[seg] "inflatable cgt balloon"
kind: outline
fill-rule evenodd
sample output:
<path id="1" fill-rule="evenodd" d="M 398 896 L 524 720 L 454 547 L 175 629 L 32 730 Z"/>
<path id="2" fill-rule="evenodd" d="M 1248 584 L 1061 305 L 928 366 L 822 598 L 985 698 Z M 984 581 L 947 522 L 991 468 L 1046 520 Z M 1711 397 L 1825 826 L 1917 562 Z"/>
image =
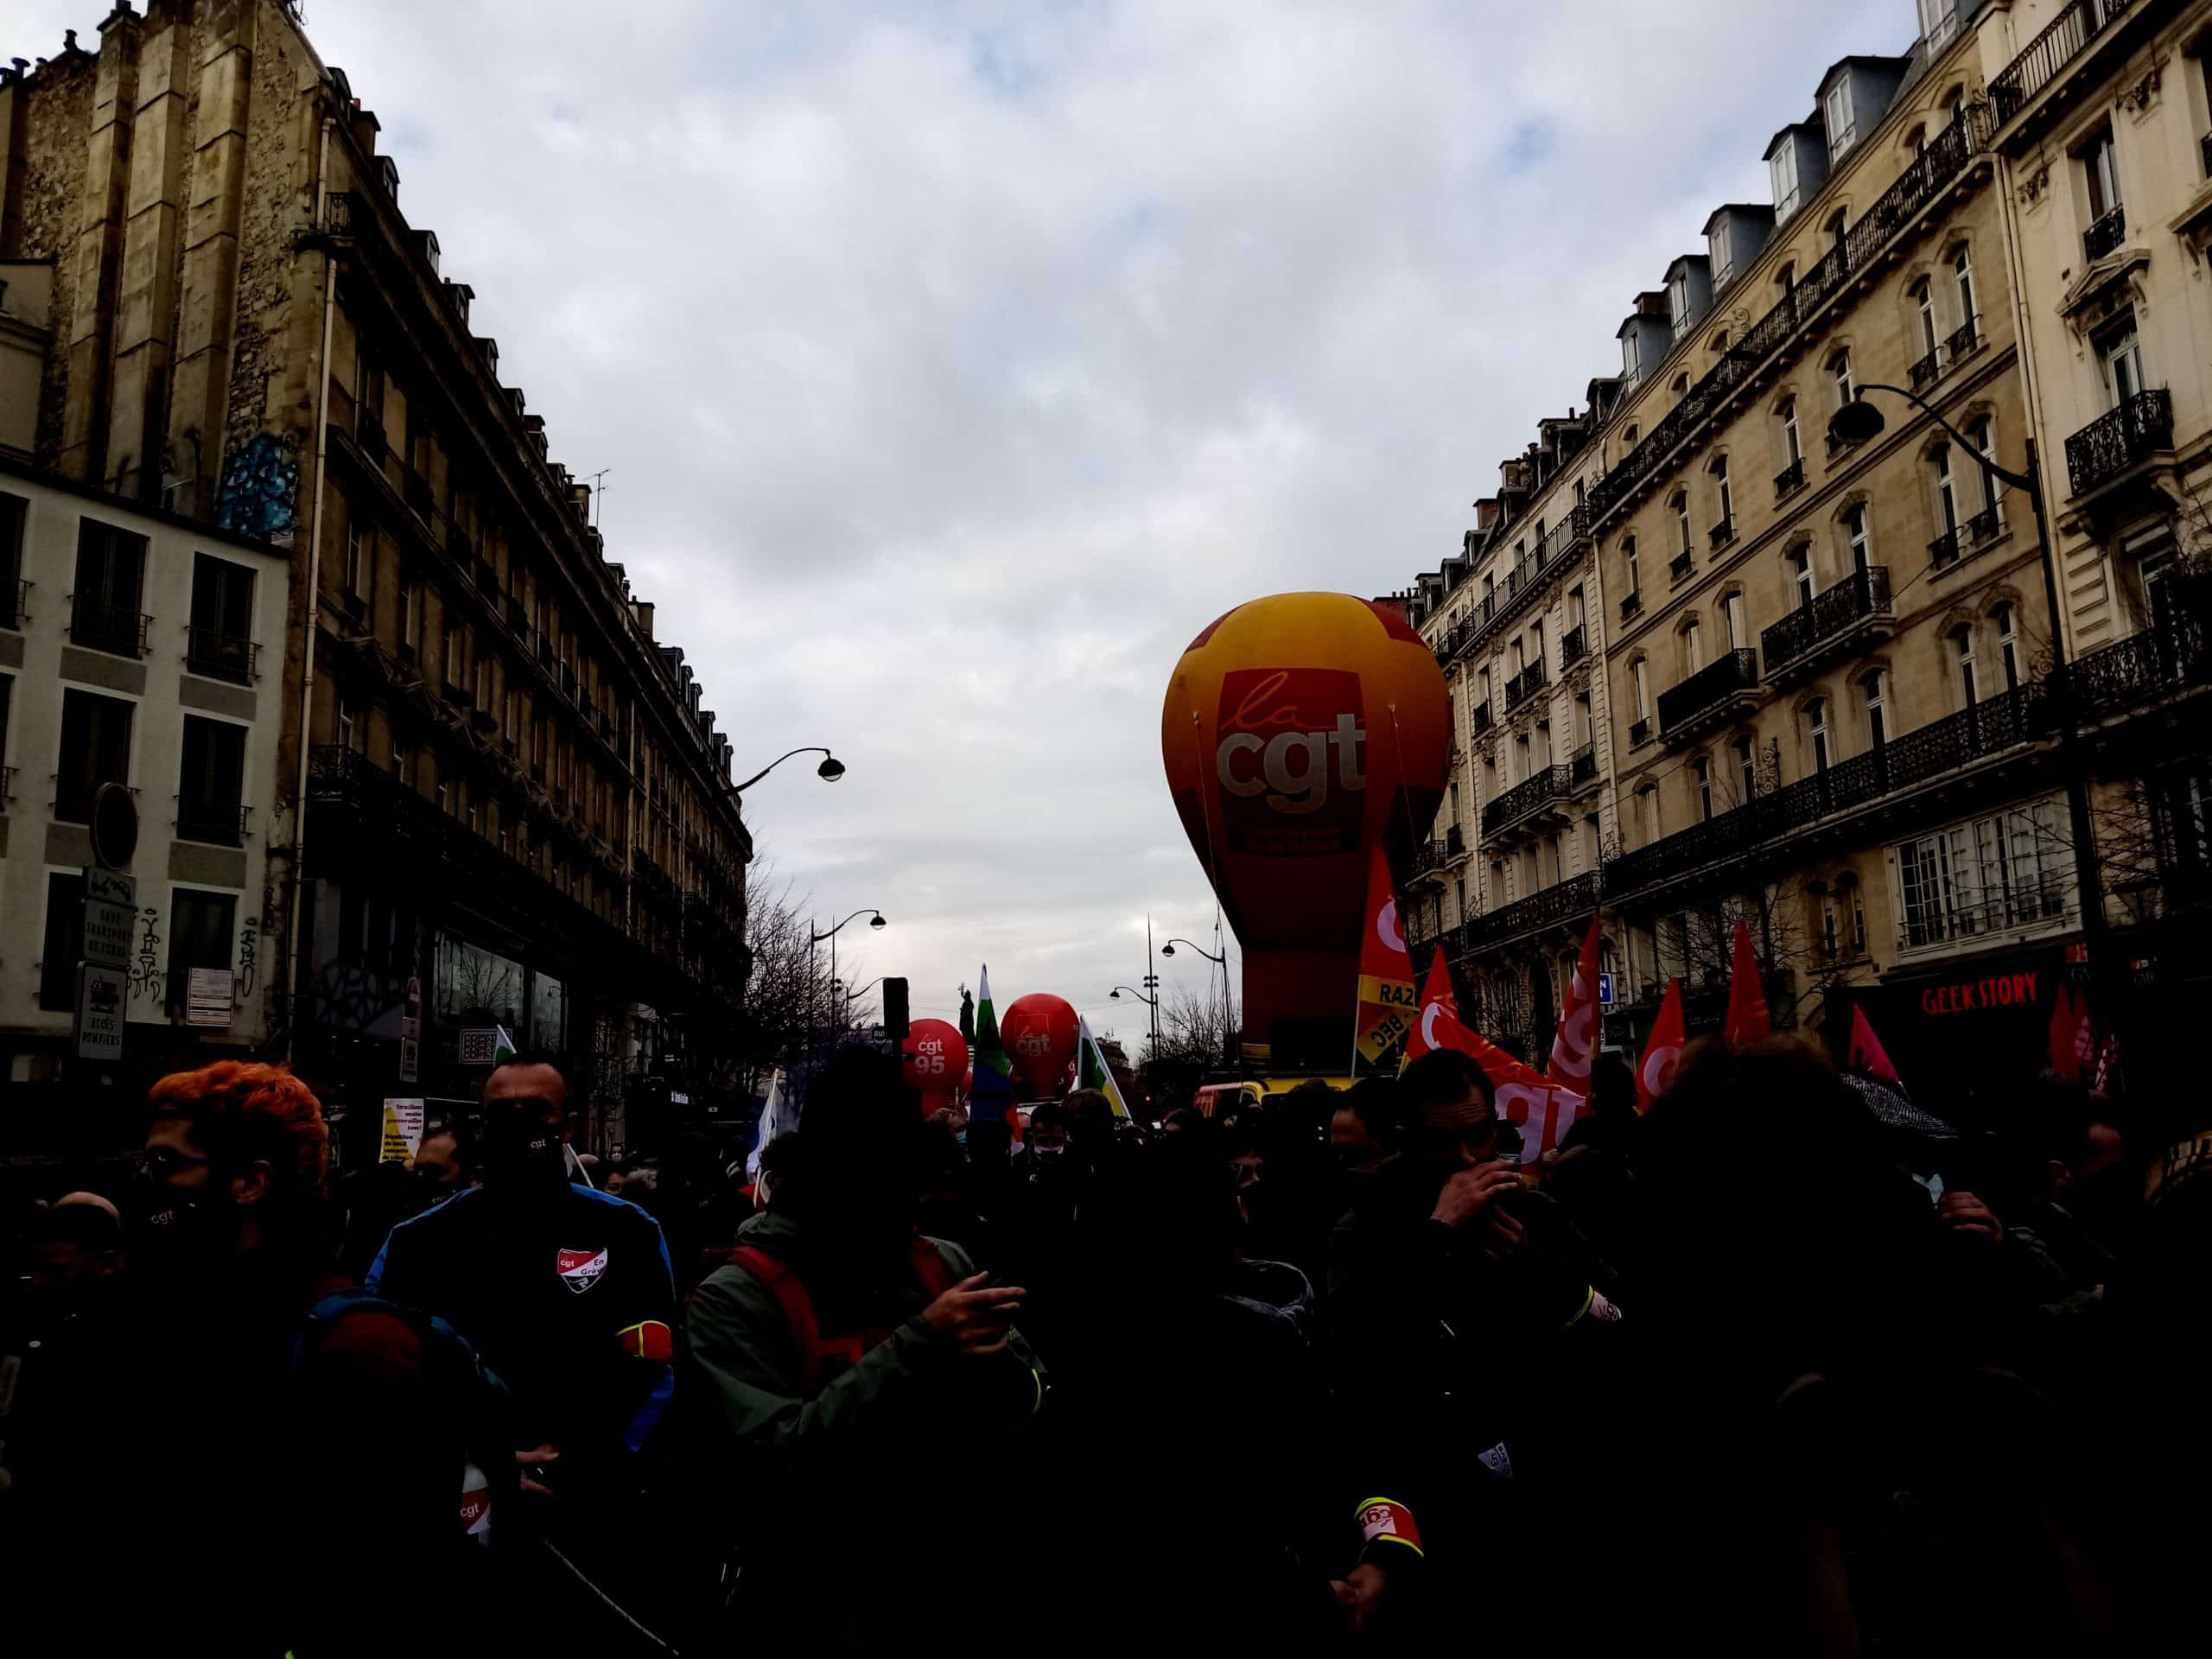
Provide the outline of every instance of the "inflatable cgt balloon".
<path id="1" fill-rule="evenodd" d="M 1433 652 L 1394 607 L 1343 594 L 1302 592 L 1254 601 L 1233 609 L 1198 633 L 1174 668 L 1163 708 L 1162 754 L 1176 809 L 1243 948 L 1244 1036 L 1272 1046 L 1274 1064 L 1340 1067 L 1350 1060 L 1370 846 L 1381 840 L 1402 880 L 1414 844 L 1427 836 L 1447 778 L 1452 736 L 1450 696 Z"/>
<path id="2" fill-rule="evenodd" d="M 914 1020 L 900 1052 L 906 1081 L 920 1094 L 925 1115 L 951 1103 L 955 1093 L 962 1089 L 969 1064 L 969 1049 L 957 1026 L 937 1018 Z"/>
<path id="3" fill-rule="evenodd" d="M 1020 998 L 1008 1007 L 1000 1020 L 1001 1033 L 1012 1065 L 1018 1097 L 1024 1100 L 1058 1099 L 1067 1092 L 1069 1069 L 1077 1043 L 1077 1016 L 1072 1006 L 1060 997 L 1046 994 L 1033 994 Z"/>

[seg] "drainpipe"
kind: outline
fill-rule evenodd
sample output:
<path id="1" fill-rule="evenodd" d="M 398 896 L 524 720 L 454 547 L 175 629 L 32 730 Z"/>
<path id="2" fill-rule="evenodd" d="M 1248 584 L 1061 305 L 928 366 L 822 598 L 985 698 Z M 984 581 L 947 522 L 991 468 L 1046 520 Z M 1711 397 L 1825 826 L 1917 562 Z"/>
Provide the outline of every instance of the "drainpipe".
<path id="1" fill-rule="evenodd" d="M 314 405 L 315 455 L 309 520 L 309 547 L 302 620 L 302 671 L 298 715 L 298 746 L 283 977 L 286 1027 L 285 1060 L 289 1065 L 295 1057 L 298 1021 L 296 1012 L 297 964 L 304 887 L 302 873 L 310 753 L 309 728 L 315 676 L 315 652 L 327 453 L 327 396 L 334 317 L 334 289 L 338 263 L 334 253 L 326 244 L 322 326 L 317 391 Z M 328 225 L 328 155 L 334 119 L 326 114 L 321 124 L 317 181 L 317 224 Z"/>

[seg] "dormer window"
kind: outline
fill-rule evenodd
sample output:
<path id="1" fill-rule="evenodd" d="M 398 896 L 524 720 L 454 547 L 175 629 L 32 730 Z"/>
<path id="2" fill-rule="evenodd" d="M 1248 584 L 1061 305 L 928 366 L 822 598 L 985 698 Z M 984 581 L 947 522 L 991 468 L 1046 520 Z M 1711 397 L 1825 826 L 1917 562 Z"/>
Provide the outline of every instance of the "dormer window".
<path id="1" fill-rule="evenodd" d="M 1770 160 L 1770 177 L 1777 222 L 1787 219 L 1797 209 L 1800 197 L 1796 137 L 1786 135 Z"/>
<path id="2" fill-rule="evenodd" d="M 1689 289 L 1687 271 L 1678 271 L 1670 278 L 1669 286 L 1670 314 L 1674 326 L 1678 331 L 1687 326 L 1689 320 Z"/>
<path id="3" fill-rule="evenodd" d="M 1830 88 L 1824 101 L 1824 112 L 1831 160 L 1840 159 L 1854 145 L 1857 137 L 1851 79 L 1847 73 Z"/>
<path id="4" fill-rule="evenodd" d="M 1918 12 L 1923 41 L 1929 53 L 1932 54 L 1948 43 L 1954 34 L 1956 23 L 1956 0 L 1918 0 Z"/>

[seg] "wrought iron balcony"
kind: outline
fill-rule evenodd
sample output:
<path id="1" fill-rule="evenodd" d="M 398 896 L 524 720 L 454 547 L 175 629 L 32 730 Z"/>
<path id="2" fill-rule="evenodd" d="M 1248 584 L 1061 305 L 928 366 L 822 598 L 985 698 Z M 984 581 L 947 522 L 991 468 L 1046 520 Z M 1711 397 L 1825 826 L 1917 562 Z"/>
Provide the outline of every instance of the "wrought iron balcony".
<path id="1" fill-rule="evenodd" d="M 1811 599 L 1785 618 L 1764 630 L 1761 641 L 1768 678 L 1774 679 L 1788 670 L 1804 665 L 1804 659 L 1831 651 L 1853 649 L 1875 633 L 1886 634 L 1892 624 L 1890 574 L 1885 566 L 1872 566 L 1856 571 Z"/>
<path id="2" fill-rule="evenodd" d="M 259 644 L 250 639 L 204 626 L 194 626 L 188 627 L 187 668 L 194 673 L 249 685 L 256 679 Z"/>
<path id="3" fill-rule="evenodd" d="M 2078 497 L 2101 488 L 2156 452 L 2171 449 L 2172 440 L 2171 394 L 2162 388 L 2140 392 L 2068 438 L 2065 448 L 2071 494 Z"/>
<path id="4" fill-rule="evenodd" d="M 1632 748 L 1643 746 L 1652 737 L 1651 722 L 1648 717 L 1636 719 L 1630 724 L 1629 730 L 1630 744 Z"/>
<path id="5" fill-rule="evenodd" d="M 76 645 L 109 653 L 136 658 L 146 654 L 151 615 L 133 608 L 98 603 L 83 595 L 73 594 L 68 597 L 71 608 L 70 639 Z"/>
<path id="6" fill-rule="evenodd" d="M 1562 671 L 1572 667 L 1585 656 L 1586 648 L 1586 638 L 1585 626 L 1579 624 L 1561 635 L 1560 648 L 1560 661 Z"/>
<path id="7" fill-rule="evenodd" d="M 1937 378 L 1940 362 L 1940 346 L 1931 349 L 1909 366 L 1909 376 L 1912 388 L 1916 391 L 1924 391 Z"/>
<path id="8" fill-rule="evenodd" d="M 1494 724 L 1490 701 L 1486 700 L 1474 706 L 1471 715 L 1471 731 L 1478 734 L 1490 730 Z"/>
<path id="9" fill-rule="evenodd" d="M 1496 835 L 1532 817 L 1546 807 L 1565 799 L 1571 785 L 1570 768 L 1563 764 L 1536 768 L 1530 776 L 1484 804 L 1481 826 L 1485 836 Z"/>
<path id="10" fill-rule="evenodd" d="M 1462 826 L 1455 823 L 1448 826 L 1444 837 L 1446 855 L 1447 859 L 1455 859 L 1465 856 L 1468 848 Z"/>
<path id="11" fill-rule="evenodd" d="M 180 801 L 175 830 L 179 840 L 235 848 L 243 844 L 246 833 L 246 822 L 251 808 L 242 804 Z"/>
<path id="12" fill-rule="evenodd" d="M 1597 765 L 1593 744 L 1586 744 L 1573 753 L 1568 764 L 1570 786 L 1577 787 L 1595 779 L 1597 775 Z"/>
<path id="13" fill-rule="evenodd" d="M 1717 550 L 1731 543 L 1736 537 L 1732 515 L 1728 515 L 1710 528 L 1709 534 L 1709 544 L 1711 549 Z"/>
<path id="14" fill-rule="evenodd" d="M 0 629 L 18 630 L 29 620 L 28 596 L 32 582 L 20 578 L 11 582 L 0 582 Z"/>
<path id="15" fill-rule="evenodd" d="M 1639 614 L 1643 607 L 1640 590 L 1633 590 L 1623 596 L 1620 602 L 1620 613 L 1624 622 Z"/>
<path id="16" fill-rule="evenodd" d="M 1960 531 L 1951 528 L 1930 541 L 1929 549 L 1931 565 L 1936 570 L 1942 571 L 1956 563 L 1960 556 Z"/>
<path id="17" fill-rule="evenodd" d="M 1947 337 L 1943 347 L 1947 362 L 1955 363 L 1976 350 L 1981 343 L 1978 329 L 1978 319 L 1969 318 Z"/>
<path id="18" fill-rule="evenodd" d="M 2142 0 L 2075 0 L 1989 83 L 1990 96 L 1999 123 L 2007 123 L 2105 32 L 2142 3 Z"/>
<path id="19" fill-rule="evenodd" d="M 1670 741 L 1685 738 L 1724 721 L 1758 695 L 1758 683 L 1757 652 L 1746 646 L 1722 652 L 1714 660 L 1659 696 L 1657 709 L 1662 733 Z"/>
<path id="20" fill-rule="evenodd" d="M 1509 680 L 1505 696 L 1505 708 L 1510 712 L 1543 690 L 1548 683 L 1544 659 L 1540 657 L 1526 664 L 1522 672 Z"/>
<path id="21" fill-rule="evenodd" d="M 1507 940 L 1548 927 L 1578 921 L 1598 904 L 1599 888 L 1596 872 L 1586 872 L 1465 923 L 1466 944 L 1471 950 Z"/>
<path id="22" fill-rule="evenodd" d="M 2084 255 L 2092 263 L 2107 257 L 2119 247 L 2125 239 L 2126 226 L 2125 207 L 2116 206 L 2092 223 L 2085 231 L 2082 238 Z"/>
<path id="23" fill-rule="evenodd" d="M 1777 475 L 1774 480 L 1777 501 L 1784 499 L 1804 487 L 1807 479 L 1804 458 L 1801 455 Z"/>

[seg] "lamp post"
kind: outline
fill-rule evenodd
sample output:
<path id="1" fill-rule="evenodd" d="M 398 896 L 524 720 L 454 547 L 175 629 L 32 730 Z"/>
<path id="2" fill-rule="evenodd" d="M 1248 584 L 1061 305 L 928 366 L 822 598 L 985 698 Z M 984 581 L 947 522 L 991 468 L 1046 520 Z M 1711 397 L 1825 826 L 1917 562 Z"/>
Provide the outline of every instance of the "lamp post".
<path id="1" fill-rule="evenodd" d="M 1237 1052 L 1235 1035 L 1230 1029 L 1232 1005 L 1225 949 L 1218 953 L 1210 951 L 1189 940 L 1175 937 L 1161 946 L 1161 956 L 1172 958 L 1179 943 L 1220 968 L 1221 1007 L 1224 1021 L 1224 1063 L 1234 1068 Z"/>
<path id="2" fill-rule="evenodd" d="M 2031 436 L 2025 440 L 2025 470 L 2020 473 L 1999 467 L 1915 391 L 1879 382 L 1858 385 L 1854 397 L 1833 414 L 1827 428 L 1832 442 L 1856 445 L 1878 435 L 1887 426 L 1882 410 L 1865 398 L 1869 391 L 1897 395 L 1919 409 L 1979 464 L 1985 477 L 1985 499 L 1995 501 L 1994 480 L 2025 492 L 2030 498 L 2038 539 L 2039 558 L 2050 619 L 2053 678 L 2063 671 L 2063 621 L 2055 545 L 2050 531 L 2037 443 Z M 2062 705 L 2058 735 L 2062 772 L 2065 782 L 2089 977 L 2094 983 L 2102 959 L 2103 907 L 2086 782 L 2079 760 L 2078 739 L 2071 710 Z"/>
<path id="3" fill-rule="evenodd" d="M 832 985 L 831 1007 L 832 1019 L 836 1018 L 835 985 L 836 975 L 836 936 L 849 924 L 862 916 L 870 916 L 870 929 L 880 930 L 887 925 L 880 907 L 864 906 L 855 911 L 826 931 L 810 931 L 810 950 L 826 940 L 831 944 L 830 977 Z M 810 983 L 814 976 L 810 973 Z"/>
<path id="4" fill-rule="evenodd" d="M 817 775 L 824 781 L 833 783 L 842 779 L 847 769 L 827 747 L 815 746 L 797 748 L 784 754 L 742 782 L 727 786 L 731 794 L 741 796 L 743 791 L 760 781 L 785 761 L 802 753 L 819 753 L 825 757 L 817 768 Z"/>

